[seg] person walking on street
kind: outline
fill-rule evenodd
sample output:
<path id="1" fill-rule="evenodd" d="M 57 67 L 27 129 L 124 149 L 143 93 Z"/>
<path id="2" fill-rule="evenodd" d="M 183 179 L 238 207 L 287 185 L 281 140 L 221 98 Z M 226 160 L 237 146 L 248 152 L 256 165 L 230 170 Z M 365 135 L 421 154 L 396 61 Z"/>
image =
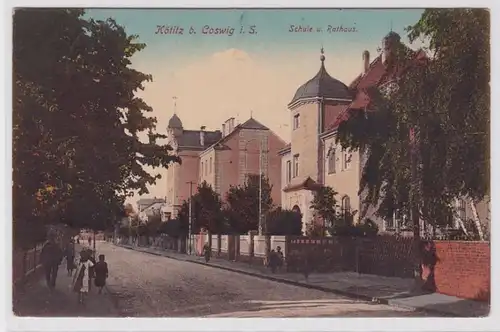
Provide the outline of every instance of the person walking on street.
<path id="1" fill-rule="evenodd" d="M 73 272 L 75 268 L 75 254 L 74 241 L 75 240 L 71 239 L 66 249 L 66 254 L 65 252 L 68 276 L 72 276 Z"/>
<path id="2" fill-rule="evenodd" d="M 278 262 L 277 264 L 277 259 L 278 259 L 277 255 L 274 249 L 272 249 L 269 254 L 269 266 L 270 268 L 272 273 L 275 273 L 277 268 Z"/>
<path id="3" fill-rule="evenodd" d="M 277 246 L 276 251 L 276 260 L 278 272 L 279 270 L 280 272 L 283 265 L 284 261 L 284 256 L 280 246 Z"/>
<path id="4" fill-rule="evenodd" d="M 80 261 L 75 274 L 74 275 L 72 285 L 73 291 L 78 294 L 78 304 L 84 304 L 85 298 L 89 291 L 90 287 L 91 280 L 90 275 L 90 269 L 94 266 L 90 259 L 90 251 L 83 249 L 80 254 Z"/>
<path id="5" fill-rule="evenodd" d="M 211 255 L 211 249 L 208 243 L 206 243 L 203 248 L 203 254 L 205 258 L 205 262 L 208 263 L 210 261 Z"/>
<path id="6" fill-rule="evenodd" d="M 108 265 L 105 261 L 105 255 L 101 254 L 99 256 L 99 260 L 96 264 L 94 268 L 95 274 L 95 286 L 99 288 L 98 293 L 101 294 L 102 290 L 106 283 L 106 279 L 108 278 Z"/>
<path id="7" fill-rule="evenodd" d="M 63 253 L 61 249 L 55 240 L 55 236 L 52 234 L 50 234 L 47 241 L 44 245 L 42 249 L 40 257 L 41 263 L 45 272 L 45 275 L 48 288 L 52 290 L 55 288 L 58 270 L 58 268 L 62 261 L 63 257 Z"/>
<path id="8" fill-rule="evenodd" d="M 92 240 L 89 234 L 88 239 L 89 248 L 90 248 L 92 244 Z"/>

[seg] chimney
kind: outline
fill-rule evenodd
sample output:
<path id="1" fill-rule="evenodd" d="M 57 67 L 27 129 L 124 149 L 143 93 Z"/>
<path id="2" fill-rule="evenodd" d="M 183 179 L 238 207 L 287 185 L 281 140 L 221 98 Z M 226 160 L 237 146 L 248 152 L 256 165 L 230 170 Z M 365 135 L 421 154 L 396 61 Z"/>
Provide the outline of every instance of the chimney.
<path id="1" fill-rule="evenodd" d="M 226 135 L 226 126 L 224 122 L 222 125 L 222 137 L 225 137 Z"/>
<path id="2" fill-rule="evenodd" d="M 203 146 L 205 145 L 205 128 L 206 128 L 205 126 L 201 126 L 200 129 L 200 145 Z"/>
<path id="3" fill-rule="evenodd" d="M 365 50 L 362 55 L 363 63 L 363 75 L 365 75 L 368 71 L 370 64 L 370 56 L 369 51 Z"/>
<path id="4" fill-rule="evenodd" d="M 235 118 L 233 117 L 225 121 L 226 135 L 224 136 L 228 135 L 233 131 L 234 127 L 234 122 Z"/>

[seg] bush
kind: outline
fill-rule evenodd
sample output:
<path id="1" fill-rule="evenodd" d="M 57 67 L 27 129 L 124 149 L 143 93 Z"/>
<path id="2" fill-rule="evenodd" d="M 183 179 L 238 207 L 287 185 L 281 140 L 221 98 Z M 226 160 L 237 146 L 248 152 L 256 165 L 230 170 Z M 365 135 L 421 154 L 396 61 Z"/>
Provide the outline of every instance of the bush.
<path id="1" fill-rule="evenodd" d="M 377 225 L 370 219 L 366 219 L 363 223 L 359 223 L 355 225 L 348 225 L 334 226 L 330 231 L 331 234 L 337 236 L 365 237 L 376 236 L 379 230 Z"/>
<path id="2" fill-rule="evenodd" d="M 159 233 L 168 235 L 174 238 L 186 237 L 188 234 L 188 224 L 182 220 L 178 219 L 173 219 L 166 222 L 163 222 L 159 225 L 158 230 Z"/>
<path id="3" fill-rule="evenodd" d="M 305 235 L 309 237 L 321 237 L 325 236 L 325 227 L 322 226 L 317 224 L 314 222 L 307 224 L 306 229 Z"/>
<path id="4" fill-rule="evenodd" d="M 269 235 L 302 235 L 302 220 L 301 215 L 294 211 L 290 210 L 285 210 L 278 208 L 268 213 L 266 223 L 267 227 L 266 234 Z"/>

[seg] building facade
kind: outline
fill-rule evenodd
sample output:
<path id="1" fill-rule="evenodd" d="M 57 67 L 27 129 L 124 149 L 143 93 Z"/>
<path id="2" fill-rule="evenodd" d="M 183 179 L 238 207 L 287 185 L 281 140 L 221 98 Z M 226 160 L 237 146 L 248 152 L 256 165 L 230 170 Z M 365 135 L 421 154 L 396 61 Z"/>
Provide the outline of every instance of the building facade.
<path id="1" fill-rule="evenodd" d="M 427 59 L 423 51 L 415 51 L 410 62 L 398 63 L 395 53 L 397 47 L 401 45 L 400 35 L 392 32 L 383 38 L 381 52 L 371 61 L 369 51 L 362 52 L 362 71 L 348 86 L 329 75 L 324 64 L 325 57 L 322 50 L 320 58 L 320 70 L 314 77 L 298 88 L 292 100 L 288 105 L 292 125 L 291 142 L 280 151 L 282 176 L 282 207 L 302 213 L 304 232 L 307 225 L 314 221 L 314 213 L 310 207 L 314 196 L 314 190 L 321 186 L 333 187 L 338 193 L 337 200 L 342 211 L 357 212 L 354 221 L 358 222 L 360 218 L 369 218 L 377 223 L 381 232 L 398 233 L 412 230 L 403 228 L 408 224 L 409 216 L 395 212 L 392 220 L 385 220 L 375 216 L 376 206 L 364 204 L 365 193 L 360 191 L 359 185 L 366 157 L 364 151 L 345 151 L 336 141 L 336 134 L 339 124 L 348 118 L 352 112 L 373 112 L 367 90 L 374 87 L 389 93 L 397 84 L 397 79 L 405 71 Z M 457 218 L 468 219 L 473 218 L 473 211 L 464 199 L 457 199 L 457 215 L 451 227 L 458 227 Z M 490 199 L 476 203 L 478 217 L 489 224 Z"/>
<path id="2" fill-rule="evenodd" d="M 248 176 L 258 175 L 260 171 L 268 178 L 272 188 L 271 195 L 275 204 L 281 206 L 281 160 L 277 153 L 286 145 L 284 141 L 271 130 L 252 117 L 240 125 L 234 126 L 234 119 L 230 118 L 223 125 L 223 135 L 221 139 L 200 154 L 200 164 L 199 183 L 205 181 L 212 186 L 224 201 L 230 186 L 241 185 L 245 183 Z"/>
<path id="3" fill-rule="evenodd" d="M 183 202 L 189 198 L 191 190 L 195 191 L 199 180 L 199 167 L 200 169 L 199 157 L 200 153 L 216 142 L 221 139 L 222 135 L 221 131 L 206 131 L 204 126 L 198 130 L 185 130 L 179 117 L 175 113 L 169 121 L 167 130 L 168 144 L 174 149 L 169 153 L 180 157 L 182 163 L 172 163 L 167 170 L 167 189 L 166 204 L 162 214 L 170 215 L 170 218 L 176 218 L 179 210 Z"/>
<path id="4" fill-rule="evenodd" d="M 184 201 L 188 200 L 191 194 L 196 192 L 197 185 L 205 181 L 225 200 L 226 194 L 230 187 L 244 184 L 248 175 L 259 174 L 259 170 L 269 178 L 270 183 L 273 187 L 272 196 L 275 204 L 281 205 L 281 171 L 280 167 L 281 159 L 277 153 L 285 146 L 285 142 L 268 128 L 252 117 L 241 124 L 235 124 L 235 118 L 227 119 L 222 126 L 222 131 L 206 131 L 204 126 L 198 131 L 184 130 L 178 116 L 174 114 L 169 123 L 168 131 L 169 143 L 173 149 L 172 153 L 177 155 L 182 159 L 182 164 L 171 164 L 167 171 L 167 203 L 165 209 L 166 213 L 170 212 L 171 218 L 176 218 L 180 207 Z"/>

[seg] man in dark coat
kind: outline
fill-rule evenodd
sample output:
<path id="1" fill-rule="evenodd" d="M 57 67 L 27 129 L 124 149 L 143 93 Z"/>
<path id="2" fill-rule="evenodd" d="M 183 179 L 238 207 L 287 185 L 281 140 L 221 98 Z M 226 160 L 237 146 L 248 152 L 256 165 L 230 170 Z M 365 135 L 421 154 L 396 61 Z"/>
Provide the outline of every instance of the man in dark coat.
<path id="1" fill-rule="evenodd" d="M 46 278 L 47 286 L 51 289 L 55 288 L 58 270 L 59 265 L 60 265 L 63 258 L 63 252 L 58 244 L 56 243 L 54 235 L 50 235 L 47 242 L 45 244 L 42 249 L 40 259 L 41 259 L 41 263 L 44 269 Z"/>

